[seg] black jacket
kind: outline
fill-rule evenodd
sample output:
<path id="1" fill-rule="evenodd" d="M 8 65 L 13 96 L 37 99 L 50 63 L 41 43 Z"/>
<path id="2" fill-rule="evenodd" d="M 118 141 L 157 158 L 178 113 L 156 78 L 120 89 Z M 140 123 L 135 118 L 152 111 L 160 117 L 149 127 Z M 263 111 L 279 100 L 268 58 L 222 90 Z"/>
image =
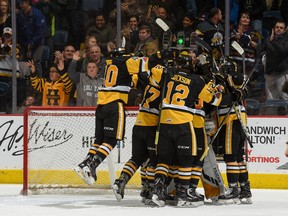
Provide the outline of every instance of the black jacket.
<path id="1" fill-rule="evenodd" d="M 288 70 L 288 34 L 286 33 L 274 38 L 271 42 L 269 36 L 266 40 L 266 42 L 264 45 L 264 50 L 266 53 L 266 74 L 277 73 L 275 74 L 280 74 L 287 70 Z"/>

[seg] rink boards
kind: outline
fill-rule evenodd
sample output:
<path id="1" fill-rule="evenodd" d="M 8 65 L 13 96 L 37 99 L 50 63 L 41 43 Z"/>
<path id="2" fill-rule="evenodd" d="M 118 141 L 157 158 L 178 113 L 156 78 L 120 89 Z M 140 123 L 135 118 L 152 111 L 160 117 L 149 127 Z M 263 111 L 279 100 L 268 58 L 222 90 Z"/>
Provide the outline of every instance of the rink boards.
<path id="1" fill-rule="evenodd" d="M 284 152 L 286 147 L 287 135 L 287 123 L 288 117 L 249 117 L 248 122 L 248 127 L 251 140 L 254 146 L 248 153 L 248 167 L 250 175 L 251 187 L 256 188 L 288 189 L 288 158 L 285 157 Z M 23 115 L 0 115 L 0 183 L 22 183 L 23 175 L 23 154 L 21 154 L 23 146 Z M 54 175 L 55 172 L 63 173 L 67 173 L 71 179 L 78 178 L 71 170 L 67 170 L 64 168 L 57 170 L 54 169 L 42 171 L 48 173 L 48 175 Z M 123 157 L 120 162 L 115 163 L 116 170 L 118 170 L 117 175 L 123 166 L 129 156 L 126 156 L 127 158 Z M 99 171 L 98 174 L 99 178 L 103 178 L 109 181 L 109 174 L 108 169 Z M 135 176 L 131 179 L 130 184 L 140 186 L 140 176 L 138 171 Z M 225 171 L 225 164 L 220 161 L 219 166 L 225 182 L 226 182 Z M 127 142 L 124 148 L 131 148 L 131 143 Z"/>

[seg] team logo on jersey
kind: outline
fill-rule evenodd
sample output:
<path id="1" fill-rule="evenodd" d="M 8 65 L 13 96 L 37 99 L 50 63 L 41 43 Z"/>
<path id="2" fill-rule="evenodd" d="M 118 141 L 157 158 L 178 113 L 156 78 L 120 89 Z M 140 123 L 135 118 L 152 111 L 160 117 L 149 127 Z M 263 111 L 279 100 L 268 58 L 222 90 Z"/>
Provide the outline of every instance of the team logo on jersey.
<path id="1" fill-rule="evenodd" d="M 213 46 L 222 45 L 223 43 L 223 36 L 220 32 L 216 32 L 213 36 L 213 38 L 211 40 L 211 45 Z"/>

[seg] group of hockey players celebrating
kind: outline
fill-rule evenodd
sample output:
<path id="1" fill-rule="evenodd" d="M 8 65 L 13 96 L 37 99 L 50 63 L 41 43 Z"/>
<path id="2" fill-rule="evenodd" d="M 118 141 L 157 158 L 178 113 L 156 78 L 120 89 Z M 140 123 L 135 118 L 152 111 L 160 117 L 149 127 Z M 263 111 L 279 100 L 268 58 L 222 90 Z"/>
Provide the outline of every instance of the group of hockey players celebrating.
<path id="1" fill-rule="evenodd" d="M 190 49 L 169 48 L 158 52 L 149 57 L 145 57 L 126 54 L 124 48 L 117 48 L 111 52 L 111 58 L 107 60 L 104 85 L 98 92 L 98 105 L 96 109 L 96 117 L 95 142 L 89 150 L 86 159 L 73 170 L 88 184 L 93 184 L 97 180 L 96 169 L 106 158 L 119 141 L 123 140 L 125 129 L 125 111 L 124 107 L 128 100 L 128 94 L 131 87 L 143 89 L 144 94 L 132 132 L 132 156 L 125 164 L 118 179 L 116 179 L 112 188 L 118 201 L 123 200 L 125 186 L 140 167 L 142 189 L 140 194 L 145 204 L 158 206 L 173 205 L 180 207 L 193 207 L 203 205 L 205 198 L 209 199 L 218 204 L 237 203 L 251 203 L 251 194 L 245 155 L 247 135 L 244 133 L 247 119 L 243 102 L 247 94 L 246 86 L 247 82 L 237 64 L 227 57 L 219 61 L 215 60 L 212 53 L 203 47 L 198 46 L 203 52 L 196 58 L 195 53 Z M 213 151 L 222 156 L 226 166 L 228 189 L 224 185 L 215 159 Z M 208 184 L 203 179 L 212 171 L 217 176 L 216 187 Z M 201 177 L 204 188 L 205 196 L 196 191 Z M 204 160 L 209 160 L 206 166 Z M 195 41 L 202 41 L 198 37 Z M 212 157 L 208 156 L 212 153 Z"/>

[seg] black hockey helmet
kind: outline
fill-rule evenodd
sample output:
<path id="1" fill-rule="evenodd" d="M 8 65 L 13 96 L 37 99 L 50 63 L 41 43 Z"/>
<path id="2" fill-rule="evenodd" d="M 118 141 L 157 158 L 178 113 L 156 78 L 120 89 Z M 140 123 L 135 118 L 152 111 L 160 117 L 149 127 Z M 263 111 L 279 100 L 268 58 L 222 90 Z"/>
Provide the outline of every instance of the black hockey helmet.
<path id="1" fill-rule="evenodd" d="M 120 47 L 116 48 L 112 49 L 112 50 L 109 55 L 110 55 L 111 58 L 118 57 L 123 55 L 126 54 L 126 51 L 124 47 Z"/>
<path id="2" fill-rule="evenodd" d="M 165 66 L 164 65 L 170 66 L 173 65 L 178 55 L 178 51 L 179 50 L 175 49 L 170 48 L 172 49 L 162 50 L 158 51 L 150 56 L 149 59 L 149 63 L 152 67 L 158 64 Z"/>
<path id="3" fill-rule="evenodd" d="M 192 58 L 187 51 L 182 51 L 178 56 L 176 60 L 178 66 L 182 68 L 188 69 L 192 69 Z"/>

